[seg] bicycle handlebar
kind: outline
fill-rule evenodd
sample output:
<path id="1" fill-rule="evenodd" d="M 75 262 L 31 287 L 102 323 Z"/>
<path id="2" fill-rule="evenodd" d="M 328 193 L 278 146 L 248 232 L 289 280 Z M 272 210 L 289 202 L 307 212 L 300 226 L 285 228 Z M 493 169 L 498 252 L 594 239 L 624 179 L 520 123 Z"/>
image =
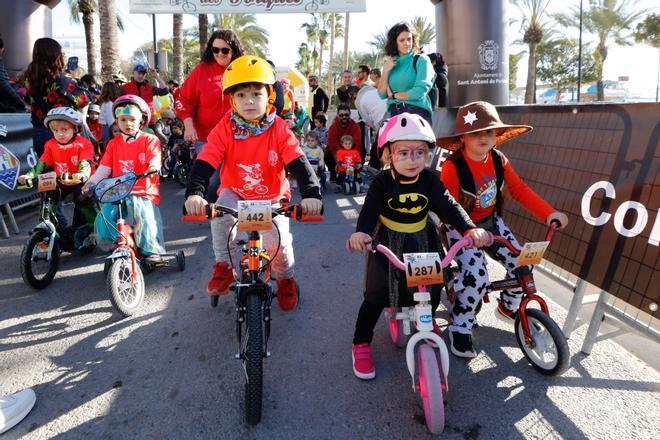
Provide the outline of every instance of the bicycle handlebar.
<path id="1" fill-rule="evenodd" d="M 73 179 L 71 174 L 67 173 L 63 173 L 62 175 L 56 177 L 57 181 L 62 184 L 66 186 L 71 186 L 80 184 L 86 182 L 89 178 L 85 177 L 77 179 Z M 24 185 L 19 185 L 15 188 L 20 190 L 33 189 L 34 187 L 34 181 L 38 179 L 38 176 L 26 178 Z"/>
<path id="2" fill-rule="evenodd" d="M 493 235 L 493 240 L 508 248 L 515 256 L 520 255 L 521 250 L 517 248 L 510 242 L 504 237 L 500 236 Z M 545 241 L 551 242 L 555 232 L 562 224 L 557 220 L 552 220 L 546 232 Z"/>
<path id="3" fill-rule="evenodd" d="M 406 270 L 406 266 L 404 262 L 399 259 L 391 250 L 374 239 L 373 239 L 371 243 L 366 246 L 372 252 L 380 252 L 396 267 L 401 270 Z M 460 249 L 467 246 L 471 246 L 473 243 L 472 238 L 466 237 L 460 240 L 449 249 L 446 256 L 442 259 L 441 264 L 442 268 L 448 267 Z"/>
<path id="4" fill-rule="evenodd" d="M 221 217 L 226 214 L 238 219 L 238 210 L 236 209 L 221 205 L 211 204 L 207 204 L 205 208 L 206 210 L 205 215 L 185 215 L 182 217 L 182 221 L 187 222 L 205 222 L 214 218 Z M 320 222 L 324 221 L 324 217 L 321 215 L 303 215 L 301 205 L 295 204 L 289 204 L 276 208 L 272 208 L 272 212 L 273 216 L 282 215 L 292 218 L 300 222 Z"/>

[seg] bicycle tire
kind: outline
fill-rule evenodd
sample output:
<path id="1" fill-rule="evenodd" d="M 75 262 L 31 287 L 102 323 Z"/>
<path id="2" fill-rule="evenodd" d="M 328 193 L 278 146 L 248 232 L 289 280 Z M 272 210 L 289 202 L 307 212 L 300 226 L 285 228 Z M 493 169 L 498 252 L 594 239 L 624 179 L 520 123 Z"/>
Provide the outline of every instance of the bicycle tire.
<path id="1" fill-rule="evenodd" d="M 431 433 L 438 434 L 443 432 L 445 425 L 445 417 L 442 384 L 437 358 L 434 349 L 430 346 L 426 344 L 421 344 L 417 350 L 416 354 L 419 373 L 419 387 L 427 427 Z"/>
<path id="2" fill-rule="evenodd" d="M 519 315 L 516 319 L 515 324 L 515 334 L 518 344 L 526 358 L 536 370 L 545 375 L 552 376 L 560 375 L 568 369 L 570 360 L 570 353 L 567 341 L 559 327 L 552 318 L 541 311 L 537 309 L 527 309 L 526 313 L 530 327 L 532 337 L 536 343 L 536 347 L 531 347 L 527 345 Z M 548 352 L 547 348 L 551 349 L 554 353 L 554 361 L 544 362 L 544 354 Z M 547 345 L 549 336 L 553 343 L 545 349 L 540 345 Z M 534 348 L 539 347 L 544 351 L 541 354 Z"/>
<path id="3" fill-rule="evenodd" d="M 144 300 L 145 294 L 145 285 L 143 275 L 139 265 L 135 266 L 137 281 L 135 285 L 131 284 L 132 272 L 132 267 L 130 259 L 124 258 L 118 258 L 113 261 L 108 272 L 107 279 L 107 284 L 111 302 L 113 306 L 119 313 L 125 317 L 132 316 L 138 311 Z"/>
<path id="4" fill-rule="evenodd" d="M 38 290 L 44 288 L 50 284 L 56 275 L 59 266 L 60 256 L 60 249 L 59 242 L 57 238 L 53 246 L 51 262 L 48 262 L 48 269 L 42 277 L 38 276 L 35 271 L 32 265 L 35 251 L 38 245 L 44 243 L 48 245 L 51 236 L 44 230 L 37 230 L 30 238 L 28 242 L 23 248 L 20 259 L 20 266 L 22 278 L 26 284 Z"/>
<path id="5" fill-rule="evenodd" d="M 399 348 L 405 348 L 411 335 L 405 335 L 403 328 L 403 321 L 395 319 L 386 319 L 386 323 L 391 340 L 394 345 Z M 388 308 L 388 313 L 393 313 L 392 308 Z"/>
<path id="6" fill-rule="evenodd" d="M 246 300 L 246 324 L 247 328 L 245 334 L 246 340 L 244 356 L 245 380 L 245 406 L 246 422 L 251 425 L 255 425 L 260 422 L 262 413 L 263 375 L 263 333 L 262 329 L 263 319 L 263 315 L 262 302 L 258 290 L 247 291 Z"/>
<path id="7" fill-rule="evenodd" d="M 184 187 L 186 187 L 188 182 L 189 176 L 191 169 L 190 163 L 186 163 L 180 165 L 175 172 L 175 177 L 177 182 Z"/>

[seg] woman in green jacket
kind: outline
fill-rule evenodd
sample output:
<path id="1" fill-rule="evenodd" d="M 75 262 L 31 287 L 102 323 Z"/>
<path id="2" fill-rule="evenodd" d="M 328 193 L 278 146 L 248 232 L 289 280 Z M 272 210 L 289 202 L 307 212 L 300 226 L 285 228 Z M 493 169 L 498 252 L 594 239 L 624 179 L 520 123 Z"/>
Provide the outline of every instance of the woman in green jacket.
<path id="1" fill-rule="evenodd" d="M 406 112 L 420 115 L 431 124 L 432 108 L 428 93 L 434 83 L 435 73 L 433 67 L 428 57 L 423 54 L 419 54 L 418 37 L 414 28 L 409 23 L 403 22 L 395 25 L 388 31 L 385 50 L 386 56 L 381 79 L 378 86 L 379 95 L 383 98 L 387 98 L 388 110 L 391 116 Z"/>

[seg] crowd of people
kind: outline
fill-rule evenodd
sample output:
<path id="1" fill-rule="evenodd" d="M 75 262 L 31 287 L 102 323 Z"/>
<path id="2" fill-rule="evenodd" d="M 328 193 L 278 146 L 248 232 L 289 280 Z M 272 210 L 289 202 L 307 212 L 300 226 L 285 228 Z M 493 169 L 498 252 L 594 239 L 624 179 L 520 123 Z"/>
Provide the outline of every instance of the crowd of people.
<path id="1" fill-rule="evenodd" d="M 474 244 L 457 255 L 459 268 L 450 334 L 451 352 L 460 357 L 475 357 L 471 336 L 476 305 L 484 295 L 487 275 L 482 245 L 486 244 L 487 230 L 515 239 L 501 217 L 502 188 L 506 183 L 513 197 L 545 223 L 556 219 L 565 227 L 568 218 L 550 206 L 521 181 L 504 155 L 494 147 L 532 128 L 502 124 L 493 105 L 483 102 L 471 103 L 459 108 L 454 135 L 436 140 L 432 127 L 433 111 L 447 103 L 447 67 L 441 54 L 422 55 L 413 26 L 399 22 L 388 31 L 383 68 L 358 65 L 356 75 L 346 69 L 336 90 L 336 118 L 329 120 L 332 97 L 320 86 L 317 74 L 308 74 L 310 92 L 308 102 L 297 101 L 291 82 L 277 79 L 273 63 L 246 53 L 234 32 L 222 29 L 211 34 L 200 61 L 180 87 L 175 79 L 165 83 L 156 70 L 135 64 L 130 80 L 118 73 L 100 87 L 93 77 L 68 70 L 60 44 L 51 38 L 39 38 L 34 45 L 32 60 L 24 75 L 23 97 L 9 82 L 1 58 L 3 47 L 0 39 L 0 89 L 4 109 L 31 112 L 34 148 L 41 160 L 19 179 L 22 183 L 49 169 L 79 177 L 81 184 L 70 188 L 77 209 L 85 206 L 84 196 L 104 177 L 160 170 L 165 162 L 171 172 L 177 148 L 187 143 L 199 151 L 186 187 L 184 207 L 189 214 L 202 215 L 210 202 L 236 207 L 238 200 L 268 200 L 274 203 L 292 196 L 288 177 L 296 181 L 304 214 L 321 214 L 323 194 L 331 184 L 335 192 L 357 193 L 370 171 L 372 180 L 354 232 L 346 243 L 350 251 L 365 251 L 374 236 L 397 253 L 438 250 L 437 230 L 427 214 L 432 210 L 444 221 L 451 244 L 468 235 Z M 371 347 L 372 332 L 384 307 L 412 305 L 410 291 L 381 255 L 369 254 L 363 304 L 358 312 L 352 349 L 353 373 L 362 380 L 376 377 Z M 169 177 L 155 174 L 138 182 L 125 202 L 134 222 L 137 247 L 147 260 L 158 261 L 166 249 L 159 207 L 161 181 Z M 299 289 L 294 272 L 293 239 L 287 217 L 274 218 L 279 232 L 264 232 L 264 246 L 278 256 L 271 262 L 277 283 L 277 300 L 282 311 L 296 309 Z M 215 264 L 206 288 L 209 295 L 226 295 L 235 277 L 229 254 L 237 245 L 228 217 L 210 222 Z M 454 152 L 441 176 L 425 167 L 436 142 Z M 521 292 L 511 291 L 502 296 L 497 311 L 507 319 L 515 318 Z M 0 410 L 17 413 L 34 404 L 34 394 L 7 396 Z M 425 197 L 428 203 L 420 210 L 400 208 L 397 202 L 409 194 Z M 156 116 L 153 97 L 170 95 L 174 105 Z M 511 272 L 511 255 L 502 247 L 492 254 Z M 96 221 L 98 237 L 113 242 L 115 232 Z M 116 217 L 116 205 L 102 206 L 106 220 Z M 433 306 L 439 303 L 439 291 L 431 289 Z M 74 218 L 74 225 L 85 220 Z"/>

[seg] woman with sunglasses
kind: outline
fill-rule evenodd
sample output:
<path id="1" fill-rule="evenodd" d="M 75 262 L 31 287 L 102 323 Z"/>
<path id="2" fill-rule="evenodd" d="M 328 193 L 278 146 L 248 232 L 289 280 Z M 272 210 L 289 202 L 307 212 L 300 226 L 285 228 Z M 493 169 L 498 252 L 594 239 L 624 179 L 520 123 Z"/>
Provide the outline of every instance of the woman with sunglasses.
<path id="1" fill-rule="evenodd" d="M 239 40 L 235 33 L 230 30 L 219 30 L 212 33 L 202 56 L 202 60 L 192 71 L 178 91 L 175 104 L 175 109 L 179 118 L 183 120 L 185 128 L 184 135 L 185 141 L 194 141 L 198 153 L 206 142 L 208 134 L 226 113 L 232 109 L 228 97 L 224 97 L 222 84 L 223 76 L 228 65 L 235 59 L 243 55 L 243 49 Z M 210 183 L 208 194 L 213 198 L 219 185 L 219 179 L 216 172 Z"/>

